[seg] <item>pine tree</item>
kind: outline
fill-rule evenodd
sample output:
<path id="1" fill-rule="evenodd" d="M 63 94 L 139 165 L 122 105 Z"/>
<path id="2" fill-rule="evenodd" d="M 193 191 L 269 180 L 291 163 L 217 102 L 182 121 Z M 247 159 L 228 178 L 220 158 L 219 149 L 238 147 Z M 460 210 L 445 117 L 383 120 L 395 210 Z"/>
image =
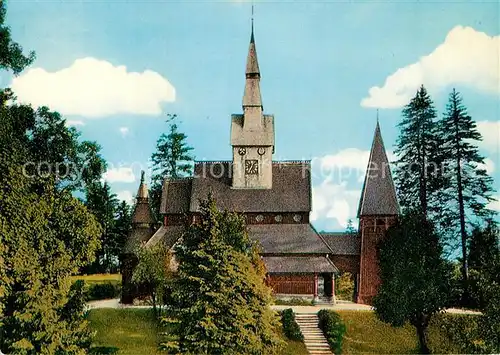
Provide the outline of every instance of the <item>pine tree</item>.
<path id="1" fill-rule="evenodd" d="M 87 273 L 108 273 L 118 261 L 120 249 L 117 249 L 118 239 L 124 238 L 116 233 L 115 221 L 118 205 L 118 201 L 116 195 L 111 192 L 111 187 L 106 183 L 96 182 L 87 187 L 86 201 L 86 205 L 100 223 L 102 228 L 101 241 L 101 248 L 97 251 L 95 263 L 87 269 Z"/>
<path id="2" fill-rule="evenodd" d="M 422 213 L 419 211 L 415 213 L 404 214 L 397 223 L 388 230 L 387 236 L 379 245 L 379 259 L 381 283 L 374 299 L 374 306 L 377 316 L 383 321 L 395 326 L 403 326 L 407 321 L 416 328 L 421 353 L 429 353 L 427 341 L 427 328 L 432 316 L 448 305 L 450 300 L 451 278 L 451 267 L 442 257 L 442 245 L 432 223 L 428 221 Z"/>
<path id="3" fill-rule="evenodd" d="M 395 151 L 398 159 L 395 163 L 395 180 L 399 202 L 404 211 L 418 209 L 425 215 L 432 218 L 436 216 L 435 194 L 437 189 L 439 166 L 437 150 L 439 143 L 436 138 L 436 126 L 435 122 L 436 112 L 434 105 L 424 86 L 421 86 L 414 97 L 402 111 L 403 119 L 398 125 L 400 132 Z"/>
<path id="4" fill-rule="evenodd" d="M 113 233 L 112 233 L 115 237 L 111 246 L 110 247 L 110 251 L 111 255 L 115 258 L 119 258 L 124 248 L 126 241 L 131 229 L 131 218 L 132 220 L 131 209 L 129 205 L 128 205 L 126 201 L 122 201 L 117 207 L 115 215 L 115 220 L 113 224 Z"/>
<path id="5" fill-rule="evenodd" d="M 460 240 L 462 255 L 462 267 L 463 279 L 465 286 L 468 279 L 467 251 L 468 237 L 468 227 L 478 220 L 491 219 L 494 214 L 486 205 L 493 200 L 492 193 L 492 180 L 484 168 L 484 158 L 478 153 L 477 142 L 483 140 L 473 119 L 468 115 L 459 93 L 454 89 L 450 94 L 445 114 L 439 124 L 439 135 L 442 142 L 441 156 L 446 174 L 446 185 L 441 192 L 441 213 L 446 219 L 446 227 L 450 235 Z"/>
<path id="6" fill-rule="evenodd" d="M 242 217 L 233 213 L 218 211 L 214 199 L 210 198 L 200 204 L 200 221 L 190 226 L 175 251 L 176 259 L 178 263 L 178 275 L 173 287 L 173 317 L 179 321 L 176 331 L 180 351 L 189 354 L 276 354 L 281 347 L 281 341 L 277 332 L 279 321 L 269 306 L 271 302 L 271 291 L 264 283 L 266 272 L 255 245 L 248 237 Z"/>
<path id="7" fill-rule="evenodd" d="M 166 177 L 179 178 L 192 175 L 192 164 L 194 157 L 190 154 L 193 149 L 186 143 L 187 137 L 184 133 L 179 132 L 176 122 L 177 116 L 169 114 L 166 121 L 169 125 L 169 134 L 163 133 L 157 141 L 156 152 L 152 154 L 151 158 L 153 166 L 152 182 L 150 192 L 150 201 L 153 213 L 157 221 L 160 220 L 160 214 L 161 196 L 163 181 Z"/>
<path id="8" fill-rule="evenodd" d="M 346 233 L 349 235 L 357 235 L 358 233 L 357 229 L 354 227 L 352 219 L 349 219 L 347 225 L 346 229 Z"/>

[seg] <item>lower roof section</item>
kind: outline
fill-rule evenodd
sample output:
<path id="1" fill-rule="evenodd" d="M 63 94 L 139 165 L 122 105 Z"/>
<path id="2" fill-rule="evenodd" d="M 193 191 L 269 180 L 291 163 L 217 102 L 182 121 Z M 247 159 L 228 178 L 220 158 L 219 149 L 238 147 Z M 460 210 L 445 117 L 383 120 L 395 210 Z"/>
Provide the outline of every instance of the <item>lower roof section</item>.
<path id="1" fill-rule="evenodd" d="M 338 273 L 339 271 L 331 261 L 327 257 L 319 256 L 267 256 L 262 258 L 266 265 L 268 273 L 275 274 L 286 274 L 309 273 Z"/>
<path id="2" fill-rule="evenodd" d="M 329 254 L 331 251 L 322 239 L 309 223 L 302 224 L 253 224 L 247 226 L 250 239 L 259 241 L 263 249 L 263 253 L 308 253 Z"/>
<path id="3" fill-rule="evenodd" d="M 185 229 L 184 226 L 161 226 L 150 239 L 146 242 L 146 247 L 157 245 L 159 243 L 163 243 L 167 248 L 171 248 L 175 243 L 182 235 Z"/>

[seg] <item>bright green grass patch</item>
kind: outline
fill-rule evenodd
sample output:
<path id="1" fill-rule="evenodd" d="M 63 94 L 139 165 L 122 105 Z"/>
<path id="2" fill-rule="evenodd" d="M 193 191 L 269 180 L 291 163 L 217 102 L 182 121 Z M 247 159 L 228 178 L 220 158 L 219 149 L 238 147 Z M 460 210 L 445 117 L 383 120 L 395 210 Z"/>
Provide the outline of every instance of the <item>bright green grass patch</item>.
<path id="1" fill-rule="evenodd" d="M 343 354 L 362 353 L 391 354 L 407 354 L 418 353 L 417 348 L 417 338 L 415 328 L 408 324 L 403 327 L 396 328 L 378 320 L 374 312 L 370 311 L 336 311 L 340 314 L 346 325 L 347 331 L 344 337 L 343 348 Z M 431 351 L 436 354 L 455 354 L 460 353 L 460 347 L 449 339 L 439 325 L 440 319 L 438 314 L 430 326 L 428 334 Z"/>
<path id="2" fill-rule="evenodd" d="M 86 282 L 87 283 L 95 283 L 116 282 L 121 282 L 121 274 L 93 274 L 89 275 L 78 275 L 70 277 L 75 281 L 78 280 L 82 280 Z"/>
<path id="3" fill-rule="evenodd" d="M 93 345 L 97 347 L 114 347 L 119 349 L 118 354 L 123 355 L 156 354 L 166 354 L 157 350 L 158 338 L 158 330 L 155 324 L 151 310 L 147 309 L 94 309 L 89 312 L 89 318 L 92 330 L 96 332 Z"/>
<path id="4" fill-rule="evenodd" d="M 93 346 L 97 347 L 118 348 L 118 355 L 136 355 L 145 354 L 149 355 L 166 354 L 165 352 L 160 352 L 157 347 L 160 339 L 157 337 L 158 329 L 154 321 L 150 309 L 94 309 L 89 312 L 89 318 L 92 330 L 96 332 Z M 308 354 L 304 344 L 296 341 L 287 341 L 287 345 L 282 354 L 283 355 L 304 355 Z"/>

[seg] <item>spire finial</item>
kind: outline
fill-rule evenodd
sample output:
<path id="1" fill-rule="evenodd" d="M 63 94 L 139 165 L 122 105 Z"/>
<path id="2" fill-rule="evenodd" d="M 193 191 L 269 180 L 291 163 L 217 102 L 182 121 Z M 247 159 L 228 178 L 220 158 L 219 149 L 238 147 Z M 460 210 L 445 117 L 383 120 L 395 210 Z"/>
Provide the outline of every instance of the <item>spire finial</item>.
<path id="1" fill-rule="evenodd" d="M 376 114 L 376 119 L 378 125 L 379 123 L 379 110 L 377 107 Z"/>
<path id="2" fill-rule="evenodd" d="M 141 179 L 140 183 L 143 184 L 145 179 L 145 173 L 142 169 L 141 172 Z"/>
<path id="3" fill-rule="evenodd" d="M 254 4 L 252 0 L 251 15 L 251 43 L 255 42 L 254 41 Z"/>

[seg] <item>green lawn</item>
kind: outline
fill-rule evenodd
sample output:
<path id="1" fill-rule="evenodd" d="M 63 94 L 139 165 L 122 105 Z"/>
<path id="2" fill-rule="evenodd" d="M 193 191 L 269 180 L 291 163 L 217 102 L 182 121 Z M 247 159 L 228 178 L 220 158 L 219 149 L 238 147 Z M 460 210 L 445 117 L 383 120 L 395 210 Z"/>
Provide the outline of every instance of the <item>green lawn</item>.
<path id="1" fill-rule="evenodd" d="M 83 275 L 71 276 L 72 280 L 82 280 L 88 283 L 94 283 L 117 282 L 121 282 L 121 274 L 94 274 L 90 275 Z"/>
<path id="2" fill-rule="evenodd" d="M 338 311 L 346 325 L 347 331 L 344 337 L 343 354 L 360 353 L 387 354 L 406 354 L 417 353 L 417 339 L 414 327 L 409 325 L 399 328 L 394 328 L 378 320 L 373 311 Z M 430 348 L 434 354 L 455 354 L 460 353 L 460 348 L 449 339 L 439 325 L 439 315 L 434 322 L 431 322 L 428 335 Z"/>
<path id="3" fill-rule="evenodd" d="M 157 330 L 149 309 L 95 309 L 90 311 L 89 318 L 93 330 L 96 331 L 94 346 L 99 347 L 114 347 L 119 349 L 118 355 L 160 354 L 166 354 L 157 350 L 158 339 L 157 338 Z M 289 341 L 282 355 L 306 355 L 307 353 L 305 346 L 302 342 Z"/>

